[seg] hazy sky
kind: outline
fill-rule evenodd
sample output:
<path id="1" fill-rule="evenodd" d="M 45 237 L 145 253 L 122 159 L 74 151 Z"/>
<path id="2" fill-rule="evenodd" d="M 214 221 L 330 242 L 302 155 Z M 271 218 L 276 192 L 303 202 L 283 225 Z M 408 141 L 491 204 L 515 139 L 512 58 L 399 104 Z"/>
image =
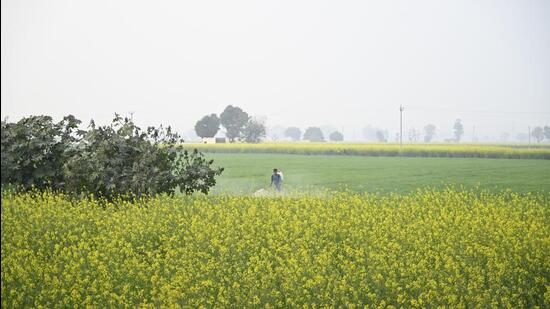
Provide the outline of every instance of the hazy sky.
<path id="1" fill-rule="evenodd" d="M 515 134 L 530 125 L 550 124 L 550 1 L 506 0 L 407 1 L 110 1 L 2 0 L 1 97 L 2 116 L 15 120 L 31 114 L 48 114 L 57 118 L 68 113 L 86 121 L 92 118 L 103 124 L 117 112 L 123 114 L 133 111 L 138 124 L 169 124 L 182 131 L 190 129 L 199 118 L 208 113 L 220 113 L 227 104 L 238 105 L 251 114 L 266 116 L 269 125 L 296 125 L 301 127 L 330 124 L 349 133 L 369 124 L 386 128 L 393 134 L 399 127 L 399 104 L 405 105 L 404 128 L 421 127 L 428 123 L 435 123 L 441 132 L 450 131 L 455 118 L 462 118 L 467 132 L 475 125 L 476 131 L 491 134 L 507 131 Z"/>

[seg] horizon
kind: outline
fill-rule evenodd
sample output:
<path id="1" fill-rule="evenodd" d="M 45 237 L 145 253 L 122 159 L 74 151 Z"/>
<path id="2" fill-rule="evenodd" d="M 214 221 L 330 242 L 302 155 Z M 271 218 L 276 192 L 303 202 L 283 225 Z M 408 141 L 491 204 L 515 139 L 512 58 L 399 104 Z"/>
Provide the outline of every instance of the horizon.
<path id="1" fill-rule="evenodd" d="M 399 106 L 404 104 L 403 133 L 405 140 L 410 127 L 419 130 L 431 122 L 437 127 L 440 140 L 450 135 L 455 119 L 462 119 L 467 140 L 475 127 L 476 135 L 497 141 L 504 132 L 513 138 L 531 127 L 550 125 L 550 3 L 543 1 L 516 2 L 482 1 L 359 2 L 334 3 L 310 1 L 300 2 L 255 3 L 251 1 L 203 3 L 166 2 L 153 6 L 143 1 L 93 2 L 41 1 L 21 2 L 2 1 L 2 100 L 1 117 L 16 120 L 29 115 L 47 114 L 57 119 L 71 113 L 86 123 L 92 118 L 99 124 L 107 124 L 116 112 L 126 117 L 133 113 L 136 124 L 143 126 L 165 124 L 187 135 L 201 117 L 213 113 L 219 114 L 227 104 L 239 106 L 251 115 L 265 118 L 268 127 L 289 127 L 330 126 L 343 131 L 346 139 L 359 139 L 363 128 L 369 125 L 389 132 L 390 139 L 399 129 Z"/>

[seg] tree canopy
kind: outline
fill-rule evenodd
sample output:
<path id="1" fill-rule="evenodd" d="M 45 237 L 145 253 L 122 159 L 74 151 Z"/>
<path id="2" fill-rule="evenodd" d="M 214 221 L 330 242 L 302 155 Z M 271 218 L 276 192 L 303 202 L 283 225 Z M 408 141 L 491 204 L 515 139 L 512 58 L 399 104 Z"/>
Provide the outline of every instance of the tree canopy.
<path id="1" fill-rule="evenodd" d="M 337 131 L 333 131 L 329 136 L 330 141 L 343 141 L 344 139 L 344 137 L 342 133 Z"/>
<path id="2" fill-rule="evenodd" d="M 544 131 L 542 127 L 538 126 L 532 130 L 532 135 L 538 143 L 542 142 L 544 138 Z"/>
<path id="3" fill-rule="evenodd" d="M 308 127 L 305 132 L 303 136 L 303 139 L 306 140 L 313 142 L 323 142 L 324 140 L 324 136 L 320 128 L 318 127 Z"/>
<path id="4" fill-rule="evenodd" d="M 296 127 L 288 127 L 285 131 L 284 133 L 285 137 L 288 137 L 295 141 L 297 141 L 301 139 L 302 132 L 301 132 L 300 128 Z"/>
<path id="5" fill-rule="evenodd" d="M 241 136 L 244 141 L 248 143 L 259 143 L 266 135 L 266 129 L 264 124 L 260 121 L 251 117 L 243 129 Z"/>
<path id="6" fill-rule="evenodd" d="M 544 135 L 546 139 L 550 141 L 550 126 L 545 126 L 543 130 L 544 130 Z"/>
<path id="7" fill-rule="evenodd" d="M 425 143 L 429 143 L 432 141 L 436 134 L 436 126 L 432 124 L 429 124 L 424 127 L 424 141 Z"/>
<path id="8" fill-rule="evenodd" d="M 378 142 L 387 142 L 386 134 L 382 131 L 381 130 L 377 130 L 376 133 L 376 137 Z"/>
<path id="9" fill-rule="evenodd" d="M 226 130 L 226 136 L 230 142 L 233 142 L 240 137 L 245 127 L 249 120 L 249 115 L 240 108 L 228 105 L 220 115 L 220 119 L 221 123 Z"/>
<path id="10" fill-rule="evenodd" d="M 2 160 L 2 185 L 7 184 L 14 185 L 22 189 L 43 189 L 48 187 L 74 194 L 92 194 L 99 197 L 112 198 L 123 195 L 136 197 L 161 193 L 174 194 L 177 189 L 188 194 L 198 191 L 206 194 L 216 181 L 214 177 L 221 174 L 224 169 L 212 167 L 213 161 L 207 160 L 196 150 L 190 153 L 181 149 L 182 139 L 168 127 L 152 127 L 142 130 L 127 118 L 116 115 L 110 125 L 96 126 L 92 120 L 87 130 L 76 129 L 81 122 L 72 116 L 68 116 L 58 123 L 54 123 L 50 116 L 35 116 L 24 118 L 16 123 L 2 122 L 1 156 Z"/>
<path id="11" fill-rule="evenodd" d="M 68 115 L 59 122 L 55 124 L 50 116 L 32 116 L 22 119 L 15 123 L 2 121 L 1 130 L 1 184 L 16 184 L 26 188 L 32 188 L 43 189 L 49 186 L 59 190 L 64 182 L 62 168 L 66 161 L 75 151 L 75 144 L 80 138 L 83 131 L 77 129 L 81 122 L 72 115 Z"/>
<path id="12" fill-rule="evenodd" d="M 216 114 L 210 114 L 212 115 L 207 115 L 202 118 L 196 123 L 195 128 L 196 135 L 202 138 L 210 138 L 216 135 L 220 128 L 220 120 Z"/>
<path id="13" fill-rule="evenodd" d="M 461 119 L 457 119 L 453 127 L 455 139 L 456 142 L 460 142 L 462 136 L 464 132 L 462 122 L 461 124 Z"/>

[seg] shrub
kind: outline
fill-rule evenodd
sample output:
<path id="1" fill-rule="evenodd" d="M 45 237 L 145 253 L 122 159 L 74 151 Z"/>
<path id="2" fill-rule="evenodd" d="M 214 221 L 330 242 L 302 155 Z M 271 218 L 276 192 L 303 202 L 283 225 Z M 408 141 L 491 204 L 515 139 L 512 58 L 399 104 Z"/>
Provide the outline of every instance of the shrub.
<path id="1" fill-rule="evenodd" d="M 47 187 L 77 194 L 92 194 L 110 199 L 119 195 L 127 195 L 137 197 L 162 193 L 174 194 L 177 189 L 188 194 L 197 191 L 205 193 L 216 183 L 214 177 L 222 173 L 223 168 L 212 168 L 213 160 L 208 161 L 196 150 L 190 153 L 181 149 L 182 139 L 168 127 L 150 127 L 143 131 L 128 119 L 117 115 L 109 126 L 98 126 L 92 121 L 87 131 L 77 130 L 79 121 L 72 116 L 65 117 L 60 123 L 54 124 L 49 116 L 35 116 L 23 119 L 15 124 L 2 122 L 2 185 L 9 184 L 20 186 L 24 189 L 35 187 L 42 190 Z"/>
<path id="2" fill-rule="evenodd" d="M 62 173 L 62 167 L 68 157 L 74 153 L 74 145 L 82 135 L 82 131 L 77 129 L 80 122 L 74 116 L 70 115 L 63 118 L 61 122 L 55 124 L 50 116 L 32 116 L 11 124 L 2 120 L 1 129 L 1 179 L 2 185 L 11 184 L 27 189 L 34 187 L 40 189 L 50 186 L 56 189 L 63 188 L 64 180 Z"/>

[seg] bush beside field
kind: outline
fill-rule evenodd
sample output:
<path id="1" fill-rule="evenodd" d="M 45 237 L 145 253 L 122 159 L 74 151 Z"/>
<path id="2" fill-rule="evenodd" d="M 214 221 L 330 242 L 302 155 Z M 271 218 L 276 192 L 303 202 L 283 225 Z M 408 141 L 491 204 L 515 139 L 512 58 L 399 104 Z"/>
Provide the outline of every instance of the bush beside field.
<path id="1" fill-rule="evenodd" d="M 197 148 L 204 152 L 239 153 L 273 153 L 315 155 L 346 155 L 369 156 L 381 156 L 434 157 L 484 158 L 529 159 L 543 159 L 550 160 L 550 148 L 522 148 L 512 145 L 479 145 L 475 144 L 469 145 L 429 144 L 421 145 L 403 145 L 402 149 L 398 144 L 361 144 L 339 143 L 277 143 L 243 144 L 238 143 L 236 144 L 183 144 L 184 148 L 192 149 Z"/>
<path id="2" fill-rule="evenodd" d="M 1 208 L 1 277 L 2 307 L 58 307 L 89 306 L 102 307 L 171 306 L 296 307 L 304 305 L 423 307 L 427 306 L 470 307 L 550 307 L 550 193 L 520 195 L 509 192 L 495 193 L 451 190 L 435 191 L 426 190 L 406 195 L 378 195 L 341 193 L 319 196 L 264 198 L 225 196 L 156 197 L 138 202 L 123 201 L 108 203 L 92 199 L 73 200 L 61 194 L 45 193 L 3 193 Z"/>

